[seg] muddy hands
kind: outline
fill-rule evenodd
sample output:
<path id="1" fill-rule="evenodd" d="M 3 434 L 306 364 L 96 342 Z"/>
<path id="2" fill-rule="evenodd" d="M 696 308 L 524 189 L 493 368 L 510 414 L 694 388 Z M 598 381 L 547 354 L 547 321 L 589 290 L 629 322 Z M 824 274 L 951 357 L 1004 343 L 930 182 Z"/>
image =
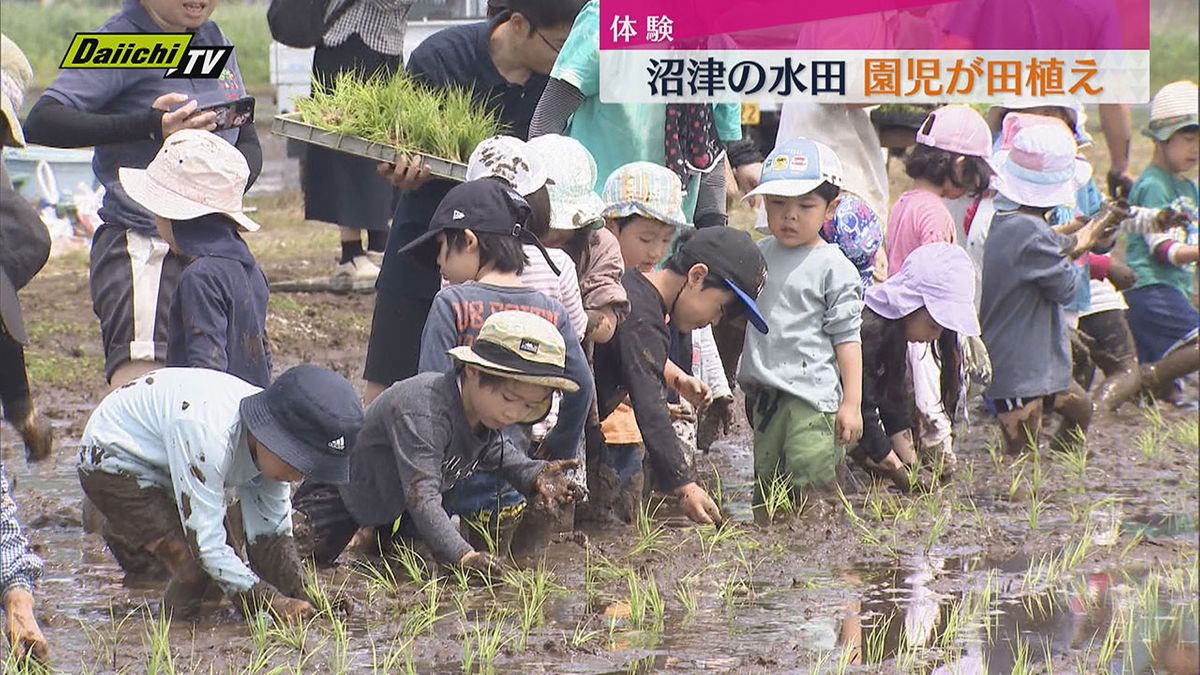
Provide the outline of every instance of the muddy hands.
<path id="1" fill-rule="evenodd" d="M 581 501 L 584 495 L 581 487 L 568 479 L 565 472 L 580 467 L 579 459 L 571 460 L 550 460 L 534 480 L 533 487 L 543 505 L 552 508 L 558 506 Z"/>

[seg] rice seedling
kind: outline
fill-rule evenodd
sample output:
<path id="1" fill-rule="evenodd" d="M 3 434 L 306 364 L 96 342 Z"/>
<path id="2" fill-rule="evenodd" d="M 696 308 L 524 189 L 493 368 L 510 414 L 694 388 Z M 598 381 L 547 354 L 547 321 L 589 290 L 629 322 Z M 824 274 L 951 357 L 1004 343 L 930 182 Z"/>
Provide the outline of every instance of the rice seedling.
<path id="1" fill-rule="evenodd" d="M 1170 429 L 1169 438 L 1183 450 L 1190 450 L 1194 451 L 1200 444 L 1200 423 L 1194 417 L 1176 424 Z"/>
<path id="2" fill-rule="evenodd" d="M 110 600 L 108 612 L 108 622 L 103 632 L 98 628 L 93 629 L 88 623 L 81 619 L 76 619 L 96 654 L 107 656 L 108 667 L 113 671 L 117 670 L 117 659 L 120 642 L 126 624 L 136 613 L 131 610 L 118 620 L 116 616 L 115 608 Z"/>
<path id="3" fill-rule="evenodd" d="M 333 643 L 332 651 L 328 663 L 328 668 L 337 675 L 343 675 L 348 672 L 349 662 L 349 638 L 347 628 L 344 621 L 339 617 L 329 613 L 327 617 L 329 624 L 329 630 Z"/>
<path id="4" fill-rule="evenodd" d="M 431 575 L 425 560 L 414 548 L 406 544 L 400 544 L 390 556 L 391 559 L 398 563 L 408 581 L 415 584 L 421 584 Z"/>
<path id="5" fill-rule="evenodd" d="M 724 490 L 722 479 L 720 473 L 714 463 L 709 461 L 710 474 L 712 478 L 707 485 L 710 496 L 720 512 L 725 514 L 727 503 L 727 496 Z"/>
<path id="6" fill-rule="evenodd" d="M 675 588 L 675 594 L 685 612 L 684 622 L 690 621 L 696 615 L 698 608 L 698 598 L 694 586 L 694 580 L 691 578 L 684 578 L 676 581 Z"/>
<path id="7" fill-rule="evenodd" d="M 896 615 L 890 613 L 885 620 L 876 623 L 866 631 L 865 639 L 866 645 L 864 656 L 866 664 L 881 664 L 885 657 L 887 634 Z"/>
<path id="8" fill-rule="evenodd" d="M 369 593 L 373 596 L 377 594 L 383 594 L 389 596 L 396 596 L 399 592 L 399 583 L 391 566 L 386 559 L 379 565 L 364 562 L 355 568 L 355 573 L 366 581 Z"/>
<path id="9" fill-rule="evenodd" d="M 629 595 L 629 620 L 632 627 L 637 630 L 662 631 L 664 623 L 665 602 L 658 588 L 657 583 L 653 574 L 648 574 L 644 580 L 635 573 L 630 573 L 627 579 Z"/>
<path id="10" fill-rule="evenodd" d="M 750 587 L 746 580 L 739 578 L 739 571 L 735 569 L 722 581 L 719 590 L 719 594 L 727 610 L 730 609 L 742 599 L 748 597 L 750 593 Z"/>
<path id="11" fill-rule="evenodd" d="M 1040 516 L 1044 511 L 1048 500 L 1045 498 L 1031 498 L 1027 511 L 1027 521 L 1028 527 L 1031 531 L 1035 531 L 1039 528 Z"/>
<path id="12" fill-rule="evenodd" d="M 417 598 L 415 605 L 406 615 L 403 626 L 403 633 L 410 638 L 418 637 L 424 634 L 438 621 L 445 615 L 439 614 L 441 596 L 443 591 L 438 577 L 433 577 L 425 584 Z"/>
<path id="13" fill-rule="evenodd" d="M 171 617 L 167 614 L 160 611 L 158 617 L 153 617 L 147 608 L 143 615 L 144 624 L 143 629 L 143 645 L 145 649 L 145 672 L 154 675 L 163 674 L 174 675 L 175 667 L 170 642 Z"/>
<path id="14" fill-rule="evenodd" d="M 998 431 L 991 428 L 989 438 L 984 447 L 992 463 L 994 469 L 999 469 L 1003 467 L 1005 463 L 1003 447 L 1003 441 Z"/>
<path id="15" fill-rule="evenodd" d="M 929 529 L 926 538 L 924 552 L 928 553 L 937 543 L 944 532 L 949 523 L 951 513 L 946 512 L 940 515 L 929 525 Z"/>
<path id="16" fill-rule="evenodd" d="M 1019 491 L 1024 479 L 1025 467 L 1020 464 L 1024 462 L 1024 456 L 1015 461 L 1012 467 L 1018 470 L 1012 476 L 1007 493 L 1008 499 L 1011 500 L 1015 498 Z"/>
<path id="17" fill-rule="evenodd" d="M 1012 648 L 1013 656 L 1013 663 L 1011 671 L 1013 675 L 1030 675 L 1034 672 L 1032 669 L 1033 665 L 1031 661 L 1030 652 L 1028 641 L 1024 640 L 1019 633 L 1015 638 Z"/>
<path id="18" fill-rule="evenodd" d="M 412 659 L 412 639 L 401 642 L 397 637 L 390 645 L 387 652 L 383 659 L 379 659 L 375 643 L 371 644 L 372 661 L 371 666 L 372 672 L 378 675 L 390 675 L 396 673 L 403 673 L 407 675 L 416 675 L 417 671 Z"/>
<path id="19" fill-rule="evenodd" d="M 462 616 L 464 634 L 462 663 L 464 672 L 473 672 L 478 664 L 480 670 L 490 670 L 500 650 L 512 641 L 513 637 L 507 630 L 508 614 L 503 608 L 491 607 L 483 621 L 476 621 L 468 626 Z"/>
<path id="20" fill-rule="evenodd" d="M 406 153 L 430 154 L 463 164 L 479 142 L 500 132 L 501 126 L 494 115 L 473 100 L 470 92 L 458 86 L 435 91 L 417 82 L 402 71 L 393 75 L 376 75 L 365 79 L 349 72 L 337 76 L 330 91 L 314 86 L 310 98 L 296 101 L 297 111 L 304 122 L 340 134 L 355 136 L 372 142 L 394 147 Z"/>
<path id="21" fill-rule="evenodd" d="M 589 617 L 577 623 L 572 634 L 570 641 L 570 646 L 574 649 L 581 649 L 590 643 L 600 638 L 605 632 L 598 629 L 592 629 L 591 627 L 593 616 Z"/>
<path id="22" fill-rule="evenodd" d="M 481 512 L 465 520 L 470 530 L 478 536 L 484 545 L 485 550 L 492 555 L 498 555 L 500 538 L 498 517 L 493 524 L 488 512 Z"/>
<path id="23" fill-rule="evenodd" d="M 768 523 L 773 523 L 778 515 L 783 514 L 790 515 L 796 513 L 796 506 L 791 478 L 787 473 L 777 473 L 768 481 L 764 483 L 761 479 L 756 479 L 756 487 L 762 501 L 754 506 L 764 514 Z"/>
<path id="24" fill-rule="evenodd" d="M 1155 460 L 1161 453 L 1163 444 L 1158 432 L 1153 429 L 1145 429 L 1134 438 L 1134 444 L 1142 456 L 1147 460 Z"/>
<path id="25" fill-rule="evenodd" d="M 1073 428 L 1072 433 L 1077 436 L 1068 447 L 1061 450 L 1057 453 L 1057 457 L 1069 474 L 1082 481 L 1085 477 L 1088 464 L 1089 450 L 1086 439 L 1078 428 Z M 1082 485 L 1077 486 L 1082 489 Z"/>
<path id="26" fill-rule="evenodd" d="M 309 632 L 316 618 L 305 621 L 301 620 L 277 622 L 268 632 L 269 638 L 287 648 L 304 654 L 307 646 Z"/>
<path id="27" fill-rule="evenodd" d="M 695 530 L 700 541 L 701 549 L 706 558 L 710 558 L 718 546 L 731 541 L 738 541 L 743 538 L 745 534 L 741 527 L 732 521 L 727 520 L 715 525 L 705 525 L 696 527 Z"/>
<path id="28" fill-rule="evenodd" d="M 663 550 L 666 533 L 665 526 L 660 523 L 656 523 L 654 519 L 661 505 L 661 501 L 652 508 L 647 501 L 643 501 L 640 505 L 635 520 L 635 526 L 637 537 L 634 545 L 628 555 L 635 556 L 645 553 L 656 553 Z"/>
<path id="29" fill-rule="evenodd" d="M 520 630 L 519 639 L 519 648 L 524 649 L 526 641 L 532 629 L 541 624 L 546 603 L 552 593 L 566 590 L 554 584 L 543 560 L 539 562 L 538 566 L 530 570 L 513 570 L 506 575 L 506 582 L 517 590 L 519 605 L 517 613 Z"/>

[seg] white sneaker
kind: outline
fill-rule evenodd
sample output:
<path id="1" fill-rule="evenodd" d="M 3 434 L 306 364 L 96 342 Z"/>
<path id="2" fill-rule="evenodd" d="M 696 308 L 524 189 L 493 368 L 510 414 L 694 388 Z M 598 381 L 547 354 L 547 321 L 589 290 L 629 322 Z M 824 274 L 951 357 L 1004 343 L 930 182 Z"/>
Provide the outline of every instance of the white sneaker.
<path id="1" fill-rule="evenodd" d="M 360 255 L 347 262 L 338 264 L 335 270 L 334 277 L 349 279 L 355 281 L 373 281 L 379 276 L 380 268 L 365 255 Z"/>

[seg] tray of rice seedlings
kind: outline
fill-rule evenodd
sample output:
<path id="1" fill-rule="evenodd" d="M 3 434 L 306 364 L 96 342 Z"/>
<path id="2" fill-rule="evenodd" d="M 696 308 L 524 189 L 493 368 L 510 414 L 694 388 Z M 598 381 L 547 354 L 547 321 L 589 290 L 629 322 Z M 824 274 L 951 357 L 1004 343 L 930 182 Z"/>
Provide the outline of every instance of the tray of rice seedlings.
<path id="1" fill-rule="evenodd" d="M 272 133 L 286 137 L 383 162 L 394 163 L 399 155 L 420 156 L 434 176 L 459 181 L 465 180 L 467 160 L 477 143 L 504 131 L 495 116 L 473 100 L 469 91 L 459 88 L 432 90 L 402 72 L 394 75 L 378 75 L 363 79 L 351 73 L 341 73 L 327 92 L 314 83 L 312 97 L 296 101 L 296 112 L 274 117 Z"/>

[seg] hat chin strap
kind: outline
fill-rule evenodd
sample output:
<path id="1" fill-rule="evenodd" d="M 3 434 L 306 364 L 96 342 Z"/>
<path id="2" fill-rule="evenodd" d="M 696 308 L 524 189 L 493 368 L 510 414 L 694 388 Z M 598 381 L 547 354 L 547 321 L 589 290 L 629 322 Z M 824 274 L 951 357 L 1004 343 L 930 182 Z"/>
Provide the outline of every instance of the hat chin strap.
<path id="1" fill-rule="evenodd" d="M 520 240 L 528 243 L 536 247 L 539 251 L 548 265 L 554 273 L 556 277 L 561 276 L 561 271 L 552 260 L 548 251 L 538 237 L 520 224 L 516 224 L 513 229 L 512 234 Z"/>

